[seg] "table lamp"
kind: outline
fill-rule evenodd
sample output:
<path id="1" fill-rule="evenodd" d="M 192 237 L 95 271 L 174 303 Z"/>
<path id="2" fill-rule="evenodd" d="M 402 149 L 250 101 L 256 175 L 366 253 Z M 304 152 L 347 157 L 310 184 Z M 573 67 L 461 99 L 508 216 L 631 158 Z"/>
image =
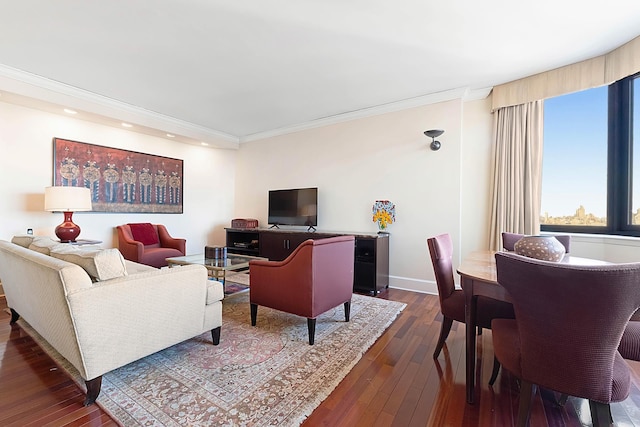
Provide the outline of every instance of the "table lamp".
<path id="1" fill-rule="evenodd" d="M 44 207 L 45 211 L 56 212 L 64 212 L 64 222 L 57 226 L 55 230 L 55 233 L 62 243 L 71 242 L 75 242 L 81 230 L 79 226 L 73 223 L 72 218 L 73 212 L 80 211 L 88 211 L 92 210 L 90 189 L 83 187 L 61 186 L 45 187 L 45 196 Z"/>

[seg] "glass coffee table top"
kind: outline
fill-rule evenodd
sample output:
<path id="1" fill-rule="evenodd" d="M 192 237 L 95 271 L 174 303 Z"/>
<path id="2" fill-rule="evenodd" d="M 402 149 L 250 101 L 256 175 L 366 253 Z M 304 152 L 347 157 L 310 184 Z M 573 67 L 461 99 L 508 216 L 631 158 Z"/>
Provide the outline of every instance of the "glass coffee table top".
<path id="1" fill-rule="evenodd" d="M 226 258 L 215 259 L 211 258 L 205 258 L 205 254 L 198 254 L 179 257 L 166 258 L 169 265 L 183 265 L 196 264 L 203 265 L 209 269 L 222 270 L 235 270 L 248 267 L 251 260 L 266 260 L 267 258 L 253 256 L 232 254 L 228 254 Z"/>

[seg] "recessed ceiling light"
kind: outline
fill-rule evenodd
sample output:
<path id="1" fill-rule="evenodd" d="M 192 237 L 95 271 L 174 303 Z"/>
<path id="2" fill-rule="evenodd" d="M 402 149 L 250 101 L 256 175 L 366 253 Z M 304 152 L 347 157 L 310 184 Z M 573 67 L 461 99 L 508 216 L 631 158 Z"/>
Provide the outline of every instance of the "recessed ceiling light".
<path id="1" fill-rule="evenodd" d="M 63 111 L 68 114 L 72 114 L 73 115 L 77 114 L 77 111 L 71 109 L 65 108 Z"/>
<path id="2" fill-rule="evenodd" d="M 201 145 L 204 146 L 208 146 L 209 144 L 205 142 L 201 142 Z"/>
<path id="3" fill-rule="evenodd" d="M 165 135 L 170 138 L 174 138 L 175 136 L 175 135 L 168 133 Z"/>
<path id="4" fill-rule="evenodd" d="M 128 123 L 123 122 L 122 125 L 123 127 L 130 128 L 134 126 Z"/>

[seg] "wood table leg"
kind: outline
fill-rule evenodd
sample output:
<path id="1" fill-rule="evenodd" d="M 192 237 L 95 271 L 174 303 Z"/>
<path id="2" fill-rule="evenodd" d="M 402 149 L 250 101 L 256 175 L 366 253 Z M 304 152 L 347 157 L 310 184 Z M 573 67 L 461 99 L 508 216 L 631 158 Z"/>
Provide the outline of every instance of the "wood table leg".
<path id="1" fill-rule="evenodd" d="M 477 297 L 473 295 L 473 280 L 463 277 L 462 276 L 461 281 L 465 296 L 466 351 L 466 393 L 467 403 L 471 404 L 474 403 L 475 381 L 476 331 L 476 319 Z"/>

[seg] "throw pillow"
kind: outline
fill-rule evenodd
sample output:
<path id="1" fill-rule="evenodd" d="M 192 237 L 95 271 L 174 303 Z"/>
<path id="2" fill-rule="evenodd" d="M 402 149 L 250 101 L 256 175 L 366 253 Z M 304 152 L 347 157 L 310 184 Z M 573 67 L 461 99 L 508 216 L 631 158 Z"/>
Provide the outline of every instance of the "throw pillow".
<path id="1" fill-rule="evenodd" d="M 140 242 L 144 245 L 151 245 L 159 243 L 159 238 L 156 230 L 154 226 L 150 223 L 128 223 L 132 233 L 133 239 Z"/>
<path id="2" fill-rule="evenodd" d="M 115 248 L 107 249 L 98 249 L 84 250 L 71 245 L 67 245 L 64 247 L 52 249 L 50 255 L 53 257 L 78 265 L 83 268 L 94 281 L 103 281 L 127 275 L 125 260 L 119 250 Z"/>
<path id="3" fill-rule="evenodd" d="M 31 235 L 15 235 L 11 240 L 12 243 L 19 245 L 25 248 L 28 248 L 33 241 L 35 236 Z"/>

